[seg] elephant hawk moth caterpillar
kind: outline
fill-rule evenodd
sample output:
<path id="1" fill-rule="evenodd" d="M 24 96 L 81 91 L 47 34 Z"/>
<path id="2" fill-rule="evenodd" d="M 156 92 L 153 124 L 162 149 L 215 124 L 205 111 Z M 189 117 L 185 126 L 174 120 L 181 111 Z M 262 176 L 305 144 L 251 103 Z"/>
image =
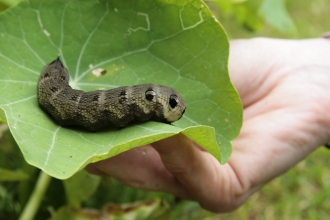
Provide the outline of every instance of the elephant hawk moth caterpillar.
<path id="1" fill-rule="evenodd" d="M 141 122 L 151 120 L 162 122 L 169 123 L 179 120 L 185 112 L 186 106 L 181 96 L 173 89 L 166 86 L 155 84 L 145 84 L 129 86 L 124 86 L 108 90 L 98 90 L 89 92 L 85 92 L 81 90 L 72 89 L 69 84 L 69 74 L 59 57 L 44 67 L 38 81 L 37 90 L 37 95 L 39 106 L 45 111 L 51 115 L 59 125 L 64 126 L 74 125 L 83 127 L 89 130 L 94 131 L 112 125 L 121 128 L 126 126 L 132 122 Z"/>

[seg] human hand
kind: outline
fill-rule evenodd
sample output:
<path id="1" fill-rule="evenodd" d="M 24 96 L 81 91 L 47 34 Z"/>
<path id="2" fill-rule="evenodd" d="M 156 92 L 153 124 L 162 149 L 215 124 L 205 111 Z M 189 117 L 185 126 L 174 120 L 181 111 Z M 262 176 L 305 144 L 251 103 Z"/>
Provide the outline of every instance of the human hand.
<path id="1" fill-rule="evenodd" d="M 302 160 L 319 146 L 330 141 L 330 115 L 328 111 L 330 107 L 330 41 L 325 39 L 294 40 L 259 39 L 231 41 L 229 68 L 232 81 L 242 99 L 244 110 L 244 122 L 239 136 L 233 143 L 233 152 L 228 164 L 220 165 L 214 157 L 181 134 L 156 142 L 151 145 L 135 148 L 111 158 L 91 164 L 86 169 L 92 173 L 111 176 L 125 184 L 142 189 L 167 192 L 180 197 L 197 201 L 203 208 L 216 212 L 228 212 L 240 206 L 250 196 L 270 180 L 283 173 Z"/>

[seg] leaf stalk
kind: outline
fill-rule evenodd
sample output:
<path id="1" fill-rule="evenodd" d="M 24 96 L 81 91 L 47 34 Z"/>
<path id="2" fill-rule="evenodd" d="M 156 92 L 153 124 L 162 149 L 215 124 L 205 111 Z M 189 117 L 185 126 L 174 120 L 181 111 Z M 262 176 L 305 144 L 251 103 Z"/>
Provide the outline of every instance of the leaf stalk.
<path id="1" fill-rule="evenodd" d="M 40 173 L 34 189 L 26 205 L 19 218 L 19 220 L 30 220 L 34 219 L 34 217 L 39 208 L 40 204 L 49 185 L 51 178 L 52 177 L 42 171 Z"/>

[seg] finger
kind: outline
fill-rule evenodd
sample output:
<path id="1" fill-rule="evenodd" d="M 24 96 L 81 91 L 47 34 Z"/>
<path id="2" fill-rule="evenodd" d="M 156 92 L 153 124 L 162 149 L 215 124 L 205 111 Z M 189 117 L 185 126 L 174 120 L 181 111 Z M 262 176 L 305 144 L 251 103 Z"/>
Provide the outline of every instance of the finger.
<path id="1" fill-rule="evenodd" d="M 167 170 L 183 185 L 186 190 L 186 193 L 185 197 L 198 201 L 201 205 L 201 206 L 209 210 L 218 211 L 222 209 L 219 206 L 221 199 L 224 204 L 227 199 L 225 195 L 229 194 L 225 191 L 229 188 L 232 181 L 233 173 L 228 169 L 228 165 L 221 166 L 217 160 L 211 155 L 208 152 L 200 150 L 193 142 L 182 134 L 177 134 L 170 139 L 166 139 L 153 143 L 152 145 L 158 152 Z M 225 178 L 228 178 L 224 181 L 221 181 Z"/>
<path id="2" fill-rule="evenodd" d="M 105 174 L 114 178 L 126 185 L 141 189 L 168 192 L 180 196 L 184 196 L 182 191 L 184 191 L 181 185 L 166 169 L 163 165 L 159 156 L 156 150 L 149 146 L 142 146 L 130 150 L 108 159 L 89 164 L 86 168 L 87 171 L 99 175 L 103 175 Z"/>
<path id="3" fill-rule="evenodd" d="M 88 164 L 85 168 L 86 171 L 92 174 L 100 176 L 107 176 L 107 174 L 96 167 L 95 164 L 91 163 L 93 164 Z"/>

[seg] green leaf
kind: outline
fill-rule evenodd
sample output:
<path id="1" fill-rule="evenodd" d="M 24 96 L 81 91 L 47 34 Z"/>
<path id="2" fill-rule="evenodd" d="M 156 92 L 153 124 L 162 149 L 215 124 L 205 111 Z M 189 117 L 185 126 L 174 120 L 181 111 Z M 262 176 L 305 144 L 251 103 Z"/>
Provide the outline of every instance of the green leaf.
<path id="1" fill-rule="evenodd" d="M 76 208 L 80 208 L 81 202 L 82 202 L 89 198 L 96 190 L 100 183 L 101 179 L 101 177 L 95 175 L 89 174 L 87 171 L 83 170 L 70 177 L 70 178 L 63 181 L 66 193 L 66 195 L 69 205 Z"/>
<path id="2" fill-rule="evenodd" d="M 16 4 L 17 4 L 23 0 L 0 0 L 0 3 L 4 4 L 8 6 L 12 6 Z"/>
<path id="3" fill-rule="evenodd" d="M 276 28 L 283 32 L 291 32 L 296 30 L 294 23 L 289 14 L 287 11 L 285 4 L 283 0 L 264 0 L 262 5 L 260 9 L 260 12 L 265 16 L 265 20 L 270 24 Z"/>
<path id="4" fill-rule="evenodd" d="M 222 1 L 218 1 L 214 2 L 218 8 L 222 11 L 225 16 L 228 17 L 232 15 L 235 15 L 237 22 L 239 23 L 247 29 L 250 30 L 255 31 L 260 29 L 263 27 L 264 17 L 259 11 L 260 4 L 261 0 L 235 0 L 237 1 L 231 0 L 220 0 Z"/>
<path id="5" fill-rule="evenodd" d="M 206 149 L 222 163 L 227 161 L 231 153 L 231 141 L 238 135 L 242 119 L 242 110 L 240 100 L 230 81 L 227 68 L 229 48 L 227 37 L 220 24 L 216 21 L 203 1 L 199 0 L 137 0 L 131 1 L 111 0 L 105 1 L 87 0 L 53 1 L 29 0 L 9 9 L 0 15 L 0 100 L 0 119 L 6 121 L 27 162 L 43 170 L 56 178 L 65 179 L 82 169 L 89 163 L 105 159 L 138 146 L 145 145 L 181 132 Z M 171 125 L 155 122 L 150 122 L 132 125 L 120 130 L 105 130 L 98 132 L 92 132 L 76 129 L 59 127 L 38 105 L 36 95 L 37 80 L 43 67 L 59 55 L 72 76 L 70 83 L 73 88 L 89 91 L 102 88 L 109 89 L 120 86 L 147 83 L 163 84 L 175 88 L 186 101 L 187 109 L 183 118 Z M 104 75 L 97 78 L 91 71 L 97 68 L 102 68 L 108 72 Z"/>
<path id="6" fill-rule="evenodd" d="M 0 182 L 3 181 L 17 181 L 24 180 L 28 178 L 28 175 L 22 172 L 13 171 L 6 169 L 0 168 Z"/>

